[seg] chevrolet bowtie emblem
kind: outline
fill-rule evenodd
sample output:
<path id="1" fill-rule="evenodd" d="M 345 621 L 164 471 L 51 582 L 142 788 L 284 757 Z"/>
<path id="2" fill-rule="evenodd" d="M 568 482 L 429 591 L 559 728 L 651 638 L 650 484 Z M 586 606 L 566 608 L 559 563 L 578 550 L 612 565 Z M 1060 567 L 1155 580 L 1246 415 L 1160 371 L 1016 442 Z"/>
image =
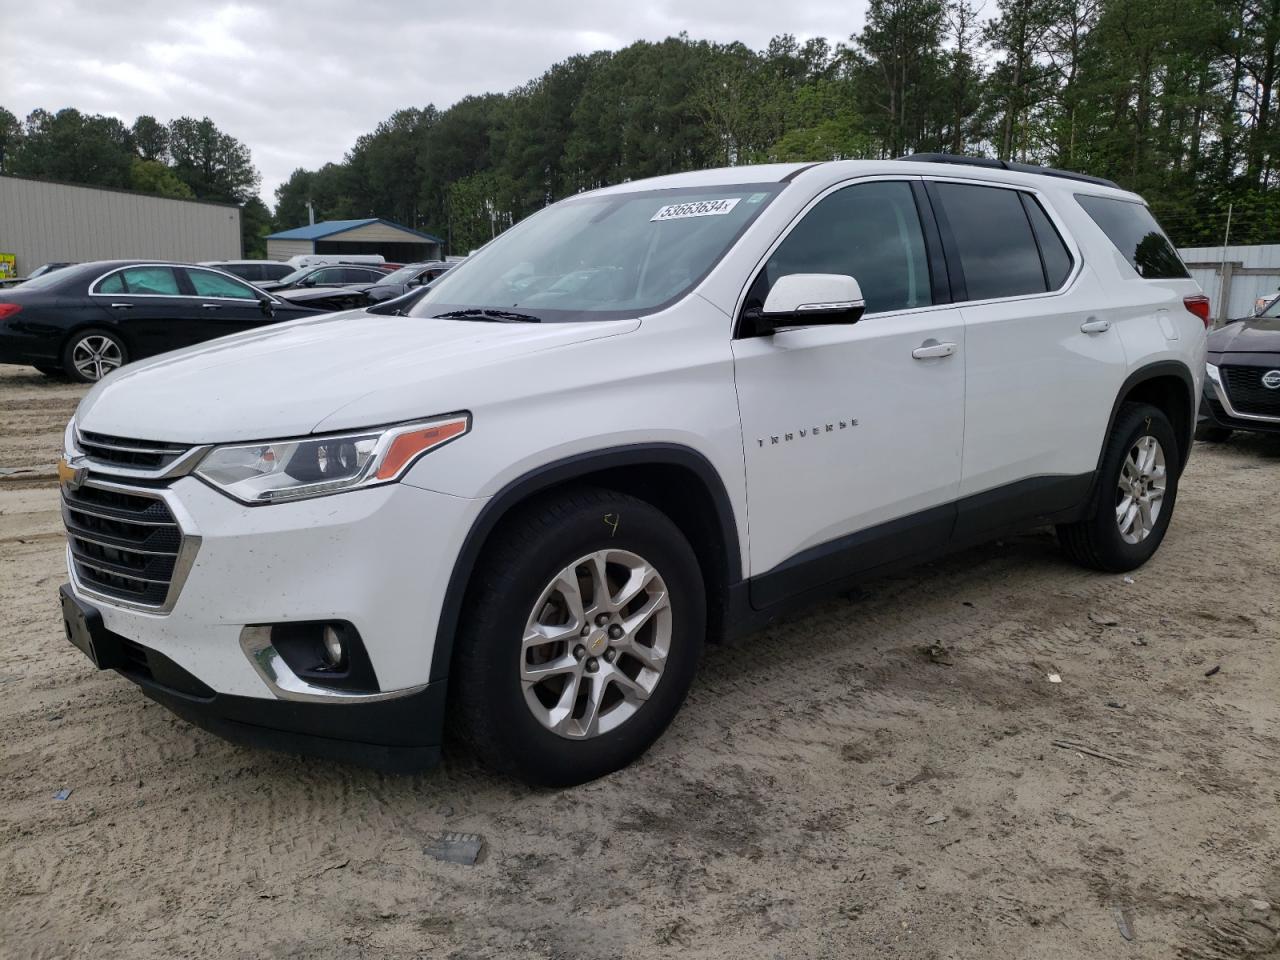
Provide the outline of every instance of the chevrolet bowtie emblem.
<path id="1" fill-rule="evenodd" d="M 60 487 L 67 492 L 75 492 L 82 486 L 88 474 L 88 469 L 83 467 L 74 467 L 64 458 L 60 458 L 58 465 L 58 476 Z"/>

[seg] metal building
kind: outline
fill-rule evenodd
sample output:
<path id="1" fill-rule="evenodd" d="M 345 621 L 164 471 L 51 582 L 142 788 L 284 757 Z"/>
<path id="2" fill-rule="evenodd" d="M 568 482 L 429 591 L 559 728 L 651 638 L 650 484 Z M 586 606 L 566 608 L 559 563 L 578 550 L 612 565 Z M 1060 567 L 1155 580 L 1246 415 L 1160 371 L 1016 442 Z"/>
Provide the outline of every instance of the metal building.
<path id="1" fill-rule="evenodd" d="M 439 238 L 380 218 L 326 221 L 267 235 L 267 254 L 269 259 L 285 261 L 296 255 L 326 254 L 335 255 L 348 254 L 381 255 L 389 262 L 406 263 L 440 259 L 443 240 Z"/>
<path id="2" fill-rule="evenodd" d="M 1216 322 L 1252 316 L 1257 300 L 1269 300 L 1280 294 L 1280 244 L 1260 244 L 1186 248 L 1179 249 L 1179 253 L 1192 275 L 1210 299 L 1212 315 Z"/>
<path id="3" fill-rule="evenodd" d="M 82 262 L 101 259 L 148 258 L 193 262 L 204 260 L 238 259 L 241 254 L 241 211 L 236 205 L 164 198 L 135 192 L 0 175 L 0 254 L 16 255 L 16 276 L 24 276 L 42 263 L 54 261 Z"/>

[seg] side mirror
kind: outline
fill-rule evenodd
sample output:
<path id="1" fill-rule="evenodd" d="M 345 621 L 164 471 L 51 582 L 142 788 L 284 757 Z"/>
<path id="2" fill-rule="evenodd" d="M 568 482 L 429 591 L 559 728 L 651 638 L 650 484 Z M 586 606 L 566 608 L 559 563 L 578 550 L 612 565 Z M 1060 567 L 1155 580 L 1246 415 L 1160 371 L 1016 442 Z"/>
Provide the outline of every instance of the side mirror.
<path id="1" fill-rule="evenodd" d="M 760 312 L 760 320 L 765 327 L 774 328 L 832 324 L 856 323 L 865 312 L 865 303 L 861 289 L 856 279 L 848 275 L 826 274 L 791 274 L 779 278 L 772 287 Z"/>
<path id="2" fill-rule="evenodd" d="M 275 310 L 275 301 L 265 294 L 259 297 L 259 302 L 261 311 L 265 316 L 270 317 L 274 316 Z"/>

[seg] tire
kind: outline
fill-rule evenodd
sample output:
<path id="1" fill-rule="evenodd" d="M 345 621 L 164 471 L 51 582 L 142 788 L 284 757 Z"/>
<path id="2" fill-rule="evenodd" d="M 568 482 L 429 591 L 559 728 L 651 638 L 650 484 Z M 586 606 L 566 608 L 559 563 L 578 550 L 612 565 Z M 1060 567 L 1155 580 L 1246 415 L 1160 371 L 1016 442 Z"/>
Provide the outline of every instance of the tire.
<path id="1" fill-rule="evenodd" d="M 1234 432 L 1232 428 L 1221 427 L 1209 424 L 1204 424 L 1197 426 L 1194 439 L 1214 443 L 1220 443 L 1229 439 Z"/>
<path id="2" fill-rule="evenodd" d="M 1150 404 L 1123 403 L 1108 439 L 1084 520 L 1057 526 L 1058 539 L 1069 557 L 1083 566 L 1110 572 L 1125 572 L 1141 566 L 1156 552 L 1167 530 L 1176 500 L 1178 480 L 1178 446 L 1174 430 L 1164 413 Z M 1158 500 L 1158 509 L 1151 509 L 1148 530 L 1147 513 L 1141 509 L 1141 496 L 1136 504 L 1129 490 L 1157 490 L 1162 479 L 1163 493 Z M 1153 465 L 1149 477 L 1136 467 L 1149 454 L 1160 463 Z M 1132 516 L 1133 524 L 1127 531 L 1122 527 Z M 1123 517 L 1119 508 L 1126 507 Z"/>
<path id="3" fill-rule="evenodd" d="M 95 382 L 107 374 L 128 362 L 128 351 L 118 335 L 103 329 L 95 328 L 76 332 L 69 339 L 64 347 L 62 355 L 62 368 L 66 376 L 77 382 Z"/>
<path id="4" fill-rule="evenodd" d="M 64 370 L 61 366 L 41 364 L 33 364 L 34 369 L 47 377 L 58 379 L 65 379 L 66 375 Z"/>
<path id="5" fill-rule="evenodd" d="M 451 680 L 450 721 L 456 735 L 483 763 L 534 785 L 559 787 L 584 783 L 627 766 L 657 740 L 681 706 L 694 676 L 706 635 L 705 588 L 694 550 L 669 518 L 651 505 L 619 492 L 583 487 L 535 501 L 507 520 L 485 552 L 466 595 Z M 601 628 L 590 615 L 596 604 L 588 562 L 576 568 L 577 577 L 565 576 L 577 561 L 604 555 L 609 606 L 624 595 L 621 584 L 643 581 L 632 571 L 650 569 L 658 575 Z M 655 610 L 635 633 L 623 631 L 623 623 L 651 604 Z M 527 629 L 535 619 L 549 640 L 524 646 Z M 582 616 L 570 615 L 570 579 L 577 582 Z M 530 679 L 526 670 L 544 667 L 545 679 Z M 598 705 L 594 730 L 590 718 L 593 698 Z M 632 650 L 660 668 L 645 665 Z M 587 636 L 576 625 L 586 620 Z"/>

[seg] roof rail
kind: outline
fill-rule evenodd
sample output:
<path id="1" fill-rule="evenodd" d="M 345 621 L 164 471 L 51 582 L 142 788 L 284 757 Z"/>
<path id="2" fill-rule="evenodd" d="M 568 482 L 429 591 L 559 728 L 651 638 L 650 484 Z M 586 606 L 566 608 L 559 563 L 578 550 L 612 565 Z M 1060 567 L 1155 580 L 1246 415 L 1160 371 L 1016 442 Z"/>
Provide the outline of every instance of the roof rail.
<path id="1" fill-rule="evenodd" d="M 896 158 L 906 161 L 956 164 L 1008 170 L 1014 172 L 1035 174 L 1079 181 L 1120 189 L 1118 184 L 1108 179 L 1060 169 L 995 159 L 942 153 L 917 153 Z"/>

